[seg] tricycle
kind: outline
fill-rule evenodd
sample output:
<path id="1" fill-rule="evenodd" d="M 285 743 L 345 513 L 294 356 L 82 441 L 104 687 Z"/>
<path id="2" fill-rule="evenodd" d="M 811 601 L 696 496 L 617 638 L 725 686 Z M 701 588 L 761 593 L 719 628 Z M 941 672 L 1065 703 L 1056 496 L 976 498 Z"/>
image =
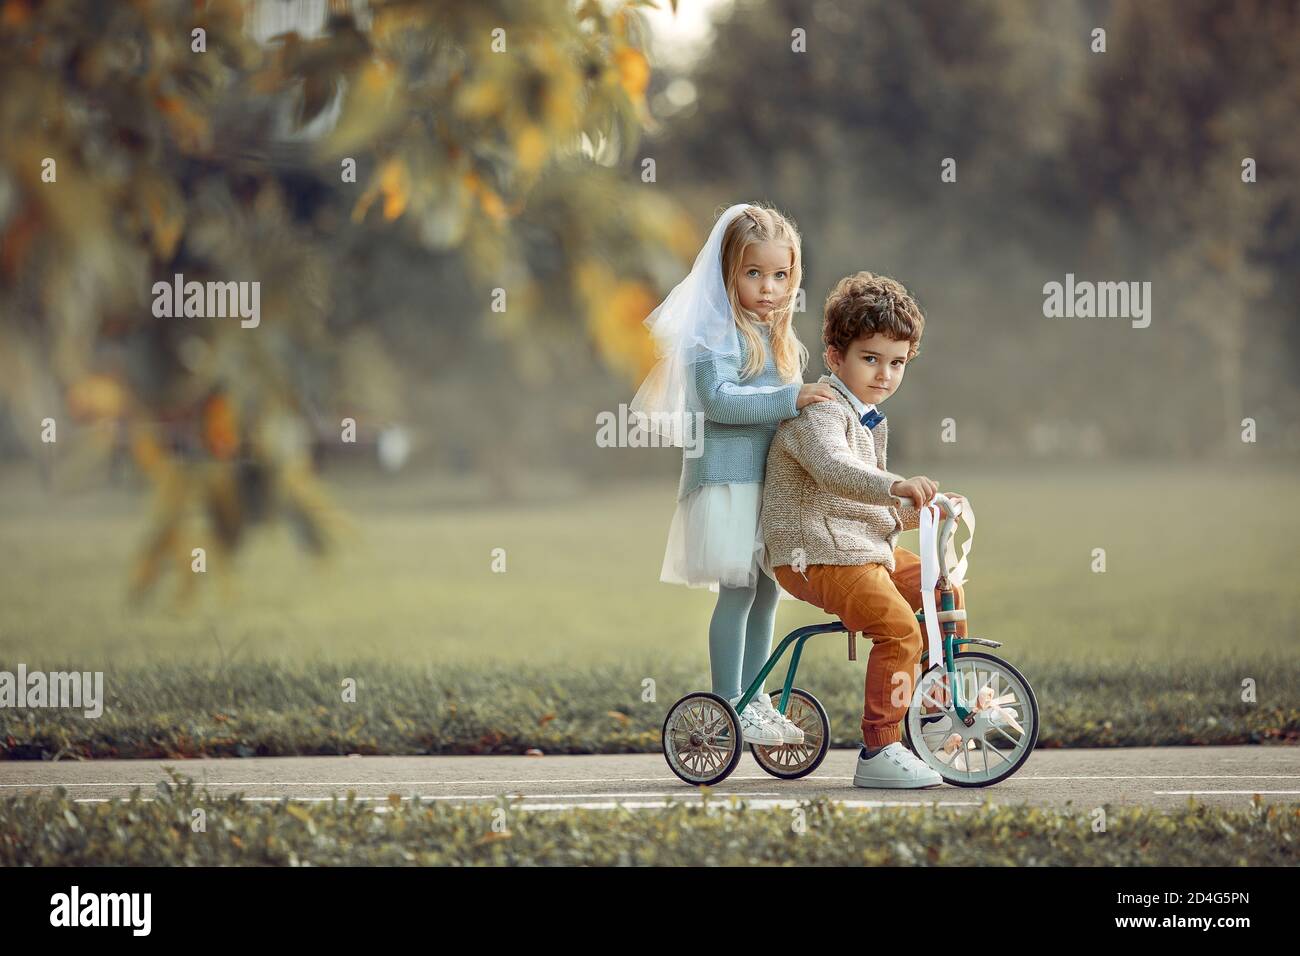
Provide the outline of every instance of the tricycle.
<path id="1" fill-rule="evenodd" d="M 920 677 L 902 723 L 903 743 L 948 783 L 963 787 L 986 787 L 1007 779 L 1022 766 L 1037 743 L 1040 713 L 1032 687 L 1019 670 L 995 654 L 967 648 L 998 648 L 1000 641 L 955 634 L 956 621 L 965 620 L 966 610 L 956 608 L 950 581 L 952 554 L 948 544 L 955 533 L 961 505 L 938 493 L 928 502 L 940 508 L 944 519 L 931 544 L 937 548 L 937 621 L 942 631 L 943 660 L 930 663 L 928 646 L 922 652 Z M 778 779 L 797 779 L 813 773 L 825 758 L 831 740 L 827 711 L 814 695 L 794 683 L 804 645 L 817 634 L 847 633 L 850 659 L 856 660 L 856 636 L 839 620 L 799 627 L 782 639 L 736 705 L 710 692 L 693 692 L 679 699 L 669 710 L 661 734 L 663 752 L 671 770 L 683 781 L 699 786 L 717 785 L 734 771 L 746 745 L 762 769 Z M 777 708 L 803 732 L 802 743 L 770 745 L 744 743 L 738 713 L 758 694 L 786 652 L 792 650 Z M 925 631 L 924 606 L 915 615 Z M 899 499 L 910 507 L 911 499 Z"/>

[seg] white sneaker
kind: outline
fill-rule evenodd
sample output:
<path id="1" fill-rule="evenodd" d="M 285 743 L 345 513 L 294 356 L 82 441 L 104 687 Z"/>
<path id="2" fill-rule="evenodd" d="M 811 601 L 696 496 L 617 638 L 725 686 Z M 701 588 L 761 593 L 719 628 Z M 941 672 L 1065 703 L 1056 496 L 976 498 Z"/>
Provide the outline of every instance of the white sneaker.
<path id="1" fill-rule="evenodd" d="M 936 787 L 944 783 L 941 775 L 929 767 L 899 741 L 887 745 L 872 758 L 864 759 L 860 751 L 853 782 L 854 786 L 866 788 L 915 789 Z"/>
<path id="2" fill-rule="evenodd" d="M 784 744 L 800 744 L 804 742 L 804 735 L 801 729 L 784 715 L 777 711 L 771 701 L 770 695 L 760 692 L 755 698 L 753 703 L 772 725 L 781 733 Z"/>
<path id="3" fill-rule="evenodd" d="M 739 715 L 743 742 L 767 746 L 779 746 L 783 744 L 783 736 L 776 726 L 768 721 L 765 714 L 751 702 Z M 743 694 L 729 701 L 735 708 Z"/>

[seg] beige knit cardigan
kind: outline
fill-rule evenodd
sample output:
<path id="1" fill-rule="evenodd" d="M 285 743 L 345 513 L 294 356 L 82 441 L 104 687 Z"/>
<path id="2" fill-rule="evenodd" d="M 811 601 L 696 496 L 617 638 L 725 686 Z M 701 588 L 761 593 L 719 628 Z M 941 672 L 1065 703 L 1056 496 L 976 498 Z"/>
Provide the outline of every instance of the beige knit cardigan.
<path id="1" fill-rule="evenodd" d="M 845 391 L 827 375 L 818 380 L 837 390 L 837 400 L 809 404 L 794 418 L 781 423 L 769 449 L 761 512 L 761 524 L 771 566 L 883 564 L 892 573 L 895 568 L 893 552 L 899 533 L 919 526 L 919 511 L 904 507 L 889 490 L 893 482 L 906 479 L 886 470 L 887 421 L 881 421 L 871 430 L 860 422 Z"/>

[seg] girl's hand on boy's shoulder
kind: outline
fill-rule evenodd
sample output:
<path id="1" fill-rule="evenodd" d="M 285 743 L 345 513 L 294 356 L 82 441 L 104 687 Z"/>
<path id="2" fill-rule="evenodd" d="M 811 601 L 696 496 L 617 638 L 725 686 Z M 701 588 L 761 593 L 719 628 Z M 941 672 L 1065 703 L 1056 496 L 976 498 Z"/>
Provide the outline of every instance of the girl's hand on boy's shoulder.
<path id="1" fill-rule="evenodd" d="M 795 406 L 799 410 L 812 403 L 835 400 L 836 396 L 834 389 L 825 383 L 807 383 L 801 386 Z"/>

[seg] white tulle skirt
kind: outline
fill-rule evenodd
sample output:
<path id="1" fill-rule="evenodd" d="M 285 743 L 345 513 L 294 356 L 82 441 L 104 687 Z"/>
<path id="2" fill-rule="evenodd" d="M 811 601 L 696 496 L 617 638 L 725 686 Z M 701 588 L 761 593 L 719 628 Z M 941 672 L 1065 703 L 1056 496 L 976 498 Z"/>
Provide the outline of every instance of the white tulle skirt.
<path id="1" fill-rule="evenodd" d="M 759 519 L 762 497 L 762 483 L 704 484 L 679 501 L 671 522 L 660 581 L 718 590 L 720 584 L 730 587 L 755 587 L 761 569 L 775 580 L 769 567 Z M 780 589 L 780 599 L 796 600 L 787 591 Z"/>

